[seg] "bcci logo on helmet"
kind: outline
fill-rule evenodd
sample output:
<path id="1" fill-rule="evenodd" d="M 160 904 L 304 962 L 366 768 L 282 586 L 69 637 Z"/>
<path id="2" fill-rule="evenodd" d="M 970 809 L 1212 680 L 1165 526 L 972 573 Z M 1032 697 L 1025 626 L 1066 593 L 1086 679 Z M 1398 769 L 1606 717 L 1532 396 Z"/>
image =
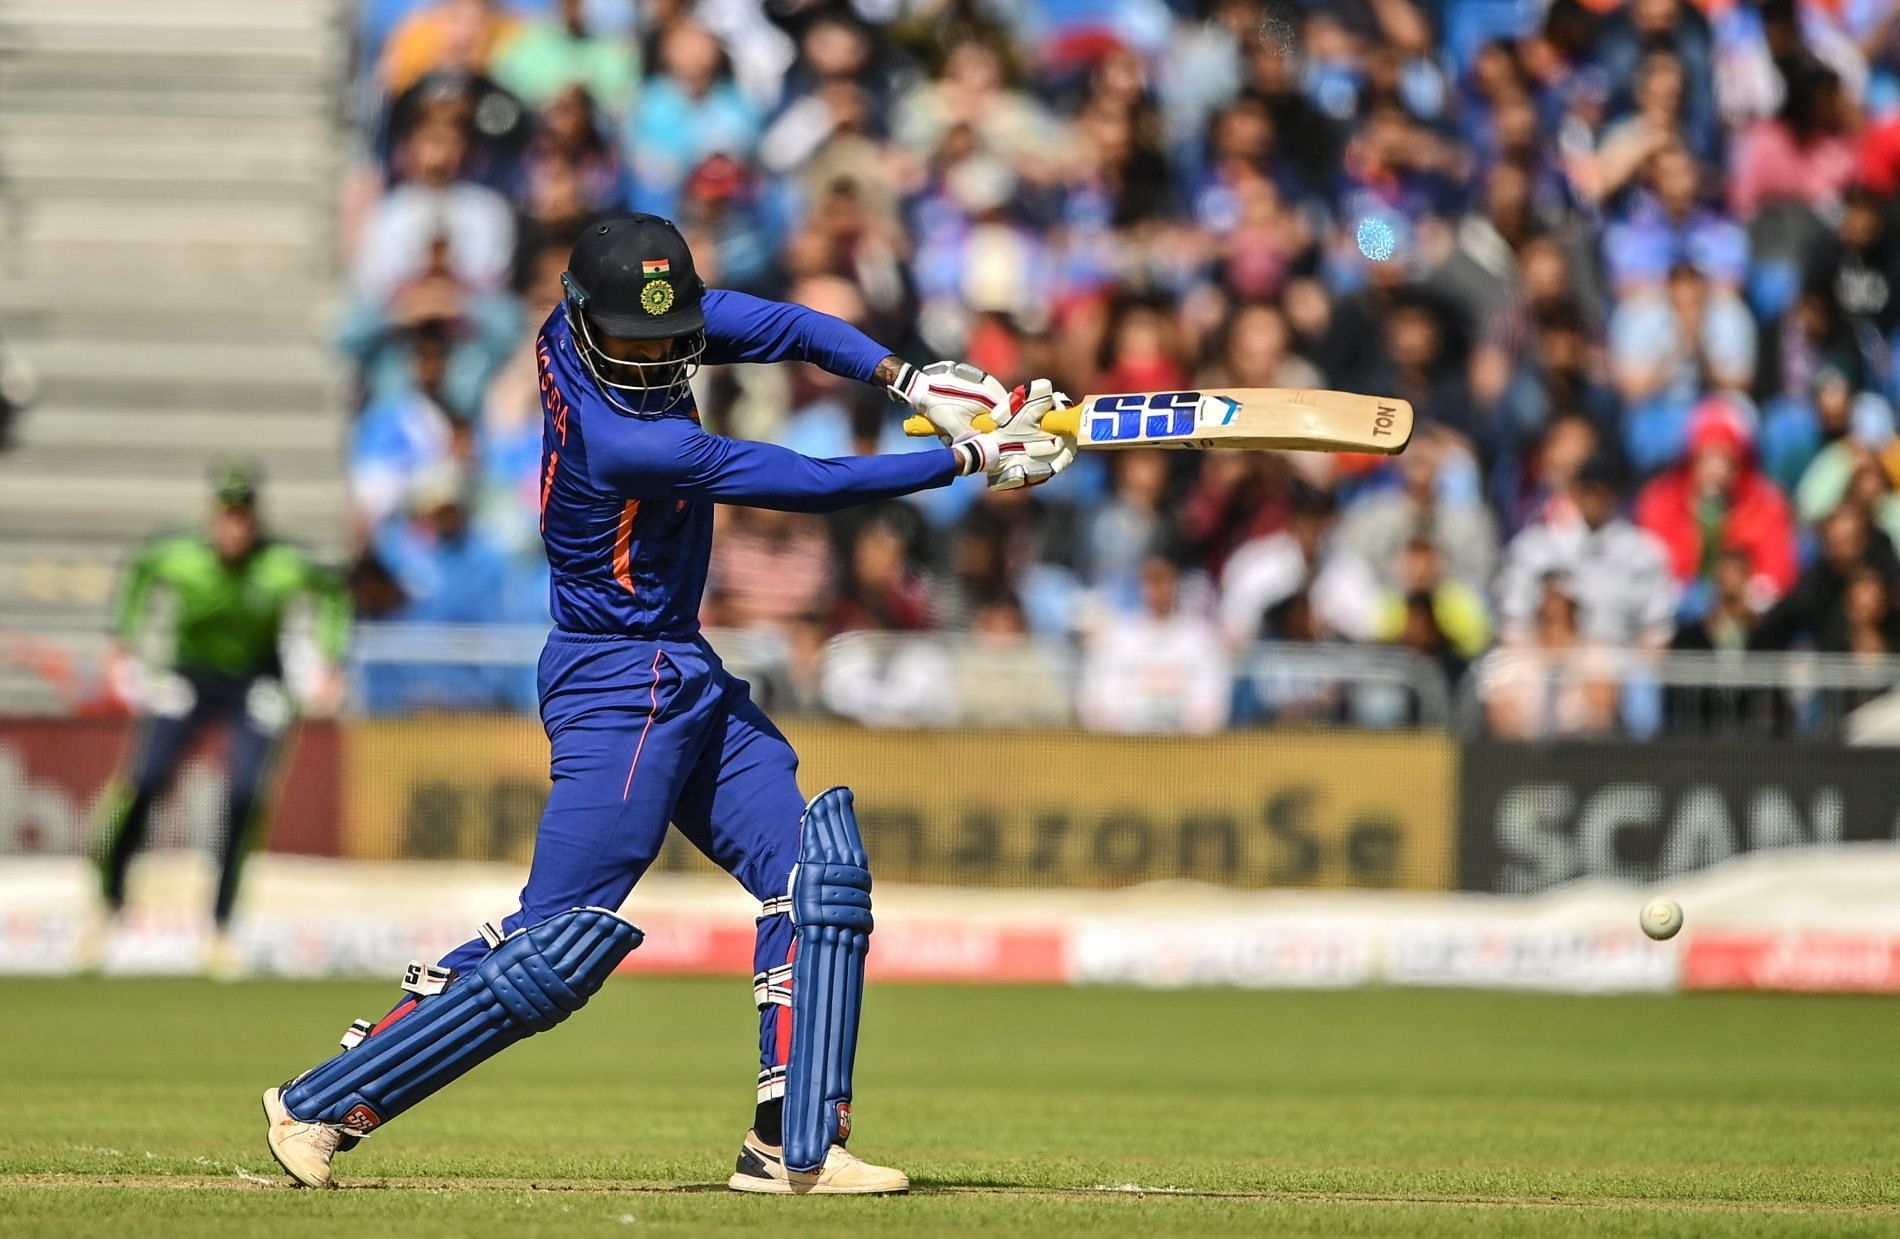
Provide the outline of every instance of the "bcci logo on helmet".
<path id="1" fill-rule="evenodd" d="M 652 279 L 645 284 L 640 293 L 640 304 L 648 314 L 657 316 L 663 314 L 673 306 L 675 298 L 674 291 L 670 283 L 664 279 Z"/>

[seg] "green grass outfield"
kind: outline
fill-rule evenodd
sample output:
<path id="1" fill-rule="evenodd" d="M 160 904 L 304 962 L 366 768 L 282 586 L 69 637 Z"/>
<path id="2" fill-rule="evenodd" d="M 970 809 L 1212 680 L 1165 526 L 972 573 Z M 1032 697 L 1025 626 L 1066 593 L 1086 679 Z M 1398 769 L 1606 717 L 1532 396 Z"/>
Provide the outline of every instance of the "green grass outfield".
<path id="1" fill-rule="evenodd" d="M 381 1012 L 389 985 L 99 980 L 0 982 L 0 1235 L 402 1236 L 634 1234 L 1019 1235 L 1900 1235 L 1900 1003 L 1877 999 L 1726 995 L 1611 999 L 1387 990 L 1323 993 L 883 987 L 872 993 L 860 1066 L 856 1143 L 862 1153 L 906 1167 L 917 1187 L 908 1199 L 741 1198 L 720 1188 L 750 1114 L 753 1028 L 749 984 L 737 981 L 619 979 L 568 1025 L 514 1049 L 341 1160 L 339 1192 L 290 1191 L 263 1149 L 258 1093 L 326 1052 L 351 1017 Z"/>

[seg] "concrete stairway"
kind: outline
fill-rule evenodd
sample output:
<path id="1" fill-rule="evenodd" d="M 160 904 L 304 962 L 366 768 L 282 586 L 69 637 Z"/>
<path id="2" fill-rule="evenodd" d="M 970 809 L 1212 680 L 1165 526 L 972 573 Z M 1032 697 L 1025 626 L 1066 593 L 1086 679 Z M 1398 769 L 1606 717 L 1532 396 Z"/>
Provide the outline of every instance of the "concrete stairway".
<path id="1" fill-rule="evenodd" d="M 0 345 L 38 369 L 42 394 L 0 456 L 0 629 L 64 636 L 100 628 L 118 564 L 127 548 L 156 530 L 193 523 L 202 511 L 211 463 L 231 455 L 260 459 L 268 475 L 267 512 L 279 531 L 324 550 L 336 548 L 342 512 L 340 369 L 323 340 L 334 305 L 336 179 L 346 140 L 340 118 L 344 20 L 339 0 L 0 0 Z"/>

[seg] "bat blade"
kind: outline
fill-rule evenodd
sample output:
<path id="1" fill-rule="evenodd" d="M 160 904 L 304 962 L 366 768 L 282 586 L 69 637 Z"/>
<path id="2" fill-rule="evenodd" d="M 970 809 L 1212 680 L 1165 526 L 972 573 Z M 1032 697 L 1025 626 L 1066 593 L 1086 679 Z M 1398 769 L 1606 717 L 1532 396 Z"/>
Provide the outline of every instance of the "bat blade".
<path id="1" fill-rule="evenodd" d="M 1077 445 L 1099 448 L 1158 447 L 1230 448 L 1398 454 L 1409 441 L 1413 426 L 1413 409 L 1403 400 L 1341 392 L 1288 389 L 1214 389 L 1197 391 L 1098 395 L 1087 398 L 1079 408 Z"/>
<path id="2" fill-rule="evenodd" d="M 1323 451 L 1394 455 L 1404 450 L 1413 431 L 1413 410 L 1405 400 L 1331 391 L 1287 389 L 1207 389 L 1151 393 L 1118 393 L 1091 395 L 1075 406 L 1050 413 L 1042 423 L 1049 431 L 1074 436 L 1079 446 L 1096 449 L 1161 447 Z M 928 422 L 915 416 L 905 423 L 908 434 L 933 434 Z"/>

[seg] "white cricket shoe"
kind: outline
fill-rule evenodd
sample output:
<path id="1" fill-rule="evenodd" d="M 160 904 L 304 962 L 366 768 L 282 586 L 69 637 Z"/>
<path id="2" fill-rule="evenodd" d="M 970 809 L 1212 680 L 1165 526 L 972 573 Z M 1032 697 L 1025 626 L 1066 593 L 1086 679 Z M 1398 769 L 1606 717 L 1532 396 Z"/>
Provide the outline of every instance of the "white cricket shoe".
<path id="1" fill-rule="evenodd" d="M 87 907 L 79 913 L 80 921 L 74 942 L 73 963 L 77 970 L 89 974 L 103 971 L 116 922 L 116 913 L 100 902 Z"/>
<path id="2" fill-rule="evenodd" d="M 814 1173 L 788 1171 L 783 1165 L 781 1148 L 763 1143 L 755 1132 L 748 1131 L 728 1186 L 735 1191 L 764 1194 L 901 1194 L 909 1191 L 909 1178 L 900 1170 L 869 1164 L 839 1145 L 832 1145 L 822 1169 Z"/>
<path id="3" fill-rule="evenodd" d="M 204 974 L 215 981 L 228 983 L 244 979 L 248 974 L 248 964 L 234 937 L 226 929 L 214 932 L 206 946 L 203 963 Z"/>
<path id="4" fill-rule="evenodd" d="M 304 1187 L 325 1188 L 331 1186 L 331 1162 L 339 1147 L 342 1129 L 327 1124 L 303 1122 L 290 1115 L 283 1102 L 281 1086 L 265 1090 L 261 1100 L 268 1124 L 267 1141 L 270 1152 L 279 1165 Z"/>

